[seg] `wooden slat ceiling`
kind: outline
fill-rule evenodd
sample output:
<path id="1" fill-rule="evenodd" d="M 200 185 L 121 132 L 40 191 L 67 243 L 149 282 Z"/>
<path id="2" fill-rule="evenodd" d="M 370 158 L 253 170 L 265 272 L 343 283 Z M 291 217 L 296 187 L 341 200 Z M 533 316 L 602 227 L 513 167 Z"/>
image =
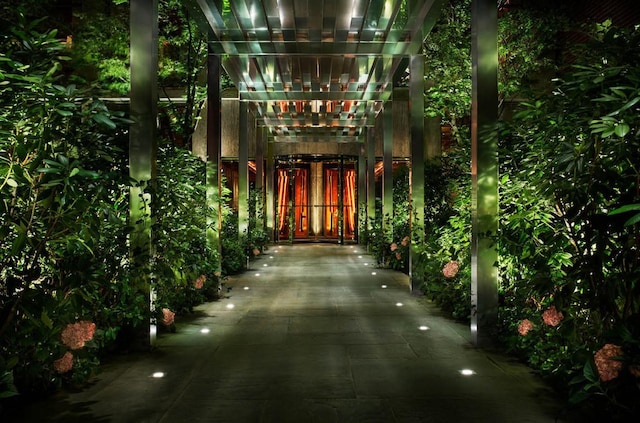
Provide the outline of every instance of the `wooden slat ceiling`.
<path id="1" fill-rule="evenodd" d="M 390 99 L 394 80 L 405 71 L 409 56 L 420 52 L 424 38 L 431 29 L 440 11 L 442 0 L 193 0 L 201 27 L 210 34 L 211 52 L 223 56 L 223 66 L 238 88 L 241 100 L 256 102 L 263 124 L 268 126 L 274 141 L 334 141 L 341 142 L 362 141 L 366 126 L 371 126 L 382 102 Z"/>

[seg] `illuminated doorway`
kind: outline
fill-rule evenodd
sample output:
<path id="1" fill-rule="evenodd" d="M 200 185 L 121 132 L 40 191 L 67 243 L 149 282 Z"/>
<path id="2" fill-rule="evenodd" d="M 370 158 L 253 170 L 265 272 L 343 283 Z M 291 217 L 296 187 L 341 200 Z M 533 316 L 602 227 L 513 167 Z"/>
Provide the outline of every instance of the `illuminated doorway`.
<path id="1" fill-rule="evenodd" d="M 276 204 L 277 240 L 288 240 L 333 241 L 340 242 L 356 240 L 357 234 L 357 184 L 355 159 L 314 157 L 312 158 L 281 159 L 277 161 L 276 177 L 277 195 Z"/>

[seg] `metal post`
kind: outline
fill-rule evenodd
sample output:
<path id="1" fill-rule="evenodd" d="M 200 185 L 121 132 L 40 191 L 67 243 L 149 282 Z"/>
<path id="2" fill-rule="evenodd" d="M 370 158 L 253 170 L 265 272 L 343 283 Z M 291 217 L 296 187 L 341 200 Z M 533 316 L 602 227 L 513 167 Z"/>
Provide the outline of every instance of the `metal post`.
<path id="1" fill-rule="evenodd" d="M 393 228 L 387 228 L 389 222 L 393 221 L 393 122 L 392 103 L 390 100 L 385 106 L 383 112 L 383 199 L 382 222 L 383 233 L 388 230 Z"/>
<path id="2" fill-rule="evenodd" d="M 497 121 L 497 68 L 498 64 L 497 37 L 497 12 L 495 0 L 473 0 L 472 5 L 472 134 L 472 205 L 471 285 L 472 304 L 471 335 L 475 346 L 491 345 L 497 322 L 498 296 L 498 269 L 496 264 L 498 259 L 496 238 L 498 229 L 498 184 Z"/>
<path id="3" fill-rule="evenodd" d="M 266 214 L 264 175 L 264 148 L 266 128 L 258 125 L 256 132 L 255 160 L 256 166 L 256 172 L 255 189 L 260 203 L 256 205 L 256 213 L 262 216 L 262 222 L 258 222 L 264 230 L 267 227 Z M 257 205 L 261 205 L 262 209 L 258 210 Z"/>
<path id="4" fill-rule="evenodd" d="M 220 67 L 221 61 L 219 56 L 209 52 L 207 62 L 207 149 L 206 182 L 207 192 L 206 196 L 207 224 L 207 241 L 209 248 L 221 257 L 221 242 L 220 237 L 222 226 L 222 205 L 220 200 L 222 176 L 221 171 L 221 147 L 222 143 L 221 114 Z M 218 272 L 220 269 L 220 260 L 218 260 Z"/>
<path id="5" fill-rule="evenodd" d="M 420 256 L 418 248 L 424 242 L 424 203 L 425 165 L 424 158 L 425 154 L 424 135 L 424 55 L 412 55 L 410 61 L 409 111 L 410 115 L 411 137 L 411 214 L 410 218 L 411 244 L 409 259 L 409 273 L 412 291 L 417 291 L 424 281 L 422 276 L 413 271 Z"/>
<path id="6" fill-rule="evenodd" d="M 357 197 L 355 214 L 357 223 L 356 228 L 357 228 L 356 241 L 359 244 L 361 240 L 361 232 L 366 230 L 366 214 L 363 222 L 362 218 L 366 209 L 367 182 L 366 175 L 367 170 L 366 161 L 366 153 L 365 144 L 360 145 L 360 153 L 357 160 L 358 171 L 356 185 L 357 183 Z"/>
<path id="7" fill-rule="evenodd" d="M 376 191 L 375 172 L 376 158 L 375 151 L 376 147 L 375 136 L 375 127 L 369 127 L 367 130 L 367 136 L 366 140 L 367 144 L 367 219 L 366 223 L 368 231 L 372 231 L 372 222 L 376 216 Z"/>
<path id="8" fill-rule="evenodd" d="M 130 7 L 130 29 L 131 33 L 130 58 L 130 114 L 133 121 L 130 128 L 129 151 L 129 161 L 130 177 L 137 182 L 130 189 L 130 220 L 131 224 L 130 243 L 130 258 L 133 271 L 133 282 L 137 291 L 147 299 L 142 304 L 141 314 L 146 315 L 152 305 L 150 288 L 151 276 L 151 259 L 153 248 L 151 228 L 152 224 L 151 207 L 152 186 L 156 177 L 157 131 L 157 82 L 158 56 L 157 46 L 158 30 L 158 0 L 132 0 Z M 136 334 L 134 349 L 148 349 L 152 343 L 154 326 L 148 327 L 141 326 Z"/>
<path id="9" fill-rule="evenodd" d="M 249 142 L 248 137 L 248 112 L 247 103 L 240 101 L 238 105 L 239 107 L 239 117 L 238 122 L 239 128 L 238 132 L 239 136 L 238 145 L 238 230 L 241 237 L 248 234 L 249 224 L 249 192 L 249 186 L 248 147 Z"/>
<path id="10" fill-rule="evenodd" d="M 267 148 L 266 173 L 266 202 L 265 206 L 266 210 L 267 233 L 268 233 L 272 242 L 276 240 L 275 232 L 277 228 L 276 215 L 276 208 L 274 190 L 275 192 L 275 164 L 273 148 L 273 143 L 269 142 L 266 126 L 263 130 L 265 143 Z"/>

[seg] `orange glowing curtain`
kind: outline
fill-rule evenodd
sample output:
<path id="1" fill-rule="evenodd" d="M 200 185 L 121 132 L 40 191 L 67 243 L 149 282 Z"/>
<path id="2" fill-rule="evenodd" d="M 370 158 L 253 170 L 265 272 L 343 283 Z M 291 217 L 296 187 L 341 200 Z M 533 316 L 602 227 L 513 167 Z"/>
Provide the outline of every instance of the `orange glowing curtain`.
<path id="1" fill-rule="evenodd" d="M 278 196 L 277 200 L 278 208 L 278 230 L 281 231 L 283 230 L 288 220 L 288 212 L 289 190 L 289 177 L 287 169 L 278 169 Z"/>
<path id="2" fill-rule="evenodd" d="M 307 169 L 295 169 L 295 217 L 296 227 L 295 234 L 301 236 L 305 236 L 307 232 L 307 206 L 308 200 L 307 198 L 308 194 L 307 173 Z"/>
<path id="3" fill-rule="evenodd" d="M 346 169 L 344 176 L 345 180 L 344 201 L 344 212 L 345 232 L 349 234 L 355 234 L 355 216 L 356 194 L 356 186 L 355 169 Z"/>
<path id="4" fill-rule="evenodd" d="M 338 184 L 338 171 L 334 169 L 325 169 L 325 178 L 324 182 L 325 186 L 325 235 L 332 236 L 337 233 L 337 224 Z"/>

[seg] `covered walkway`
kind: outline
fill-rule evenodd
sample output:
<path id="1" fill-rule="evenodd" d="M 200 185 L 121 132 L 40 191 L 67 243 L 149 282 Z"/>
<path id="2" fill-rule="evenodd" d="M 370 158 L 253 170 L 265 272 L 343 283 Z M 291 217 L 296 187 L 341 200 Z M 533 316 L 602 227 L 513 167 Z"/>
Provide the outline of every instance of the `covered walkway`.
<path id="1" fill-rule="evenodd" d="M 193 316 L 178 316 L 177 333 L 161 335 L 152 354 L 122 356 L 108 362 L 92 384 L 79 392 L 60 394 L 51 400 L 28 407 L 15 420 L 29 422 L 280 422 L 359 422 L 555 422 L 563 406 L 553 399 L 552 393 L 523 366 L 507 358 L 472 347 L 467 327 L 444 318 L 423 298 L 410 296 L 407 277 L 399 272 L 375 268 L 374 258 L 362 252 L 362 247 L 319 244 L 274 246 L 252 263 L 249 271 L 228 281 L 228 298 L 199 307 Z M 162 372 L 164 377 L 153 377 L 155 372 Z M 461 374 L 466 368 L 474 374 Z"/>

